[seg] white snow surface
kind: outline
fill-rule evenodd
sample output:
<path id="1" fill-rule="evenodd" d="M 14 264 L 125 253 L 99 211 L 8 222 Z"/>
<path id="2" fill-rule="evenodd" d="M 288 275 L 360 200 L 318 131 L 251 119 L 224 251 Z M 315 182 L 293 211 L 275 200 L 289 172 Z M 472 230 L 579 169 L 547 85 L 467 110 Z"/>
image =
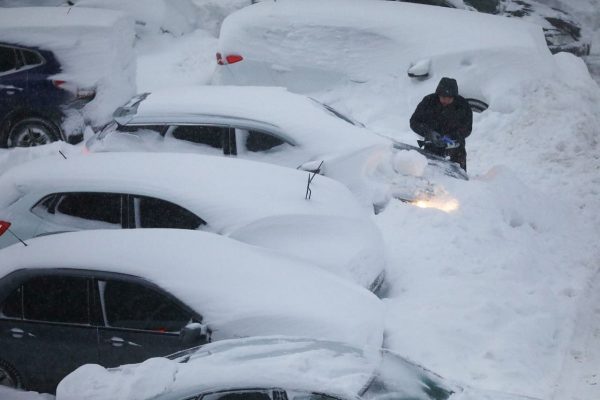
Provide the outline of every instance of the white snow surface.
<path id="1" fill-rule="evenodd" d="M 112 10 L 100 10 L 84 8 L 58 7 L 18 7 L 14 8 L 2 8 L 0 15 L 0 30 L 3 41 L 41 48 L 52 51 L 62 66 L 62 71 L 51 78 L 63 80 L 81 89 L 96 88 L 96 97 L 82 109 L 84 118 L 93 125 L 100 125 L 109 121 L 113 110 L 136 92 L 136 61 L 132 51 L 134 38 L 134 21 L 122 13 Z"/>
<path id="2" fill-rule="evenodd" d="M 600 327 L 596 308 L 588 302 L 600 289 L 597 273 L 600 269 L 600 254 L 597 244 L 600 237 L 600 159 L 597 152 L 600 135 L 600 90 L 580 60 L 568 54 L 543 55 L 540 62 L 519 61 L 523 53 L 505 59 L 489 57 L 487 62 L 473 64 L 472 72 L 490 69 L 485 82 L 475 79 L 475 86 L 484 84 L 492 101 L 488 111 L 474 116 L 474 133 L 466 140 L 471 181 L 454 183 L 461 208 L 451 213 L 413 207 L 395 200 L 375 218 L 385 237 L 388 256 L 387 339 L 387 346 L 449 378 L 482 388 L 512 392 L 550 400 L 594 400 L 600 398 L 598 335 Z M 439 75 L 419 86 L 401 84 L 406 72 L 405 65 L 388 62 L 396 72 L 380 75 L 381 64 L 370 61 L 366 68 L 376 78 L 353 85 L 349 83 L 318 92 L 315 96 L 364 122 L 371 129 L 411 144 L 415 140 L 407 121 L 421 97 L 435 88 Z M 19 162 L 64 146 L 55 144 L 47 148 L 0 150 L 1 172 L 5 172 L 13 160 Z M 568 2 L 574 9 L 591 18 L 589 24 L 597 24 L 597 0 Z M 163 73 L 160 65 L 146 64 L 147 86 L 155 86 L 151 72 Z M 292 42 L 299 54 L 316 50 L 309 41 Z M 181 71 L 171 77 L 159 76 L 161 84 L 183 83 Z M 160 48 L 164 55 L 184 60 L 181 49 Z M 485 55 L 486 50 L 456 55 L 456 60 L 473 60 L 472 56 Z M 498 37 L 515 38 L 515 31 L 497 31 Z M 415 18 L 413 25 L 428 24 L 428 16 Z M 326 15 L 343 15 L 338 6 Z M 362 27 L 363 22 L 354 18 L 351 26 Z M 473 40 L 470 35 L 455 38 L 466 41 Z M 516 65 L 522 77 L 510 71 Z M 444 71 L 451 76 L 461 70 Z M 594 41 L 592 52 L 600 48 Z M 466 81 L 459 79 L 459 88 Z"/>
<path id="3" fill-rule="evenodd" d="M 73 232 L 44 236 L 28 241 L 28 246 L 13 245 L 3 250 L 0 268 L 2 276 L 22 268 L 76 268 L 116 272 L 141 277 L 168 291 L 202 315 L 203 321 L 211 327 L 213 340 L 236 337 L 279 334 L 308 336 L 312 335 L 361 347 L 380 347 L 383 336 L 383 308 L 378 298 L 366 290 L 306 263 L 283 256 L 279 253 L 244 244 L 215 234 L 195 231 L 167 229 L 135 229 Z M 67 246 L 72 250 L 65 252 Z"/>

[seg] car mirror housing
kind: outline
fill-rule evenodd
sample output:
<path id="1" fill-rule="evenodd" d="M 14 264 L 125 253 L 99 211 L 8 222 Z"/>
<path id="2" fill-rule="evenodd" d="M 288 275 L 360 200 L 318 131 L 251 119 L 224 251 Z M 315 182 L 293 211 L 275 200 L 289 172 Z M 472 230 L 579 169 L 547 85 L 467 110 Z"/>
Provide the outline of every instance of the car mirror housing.
<path id="1" fill-rule="evenodd" d="M 211 332 L 207 325 L 195 322 L 191 322 L 184 327 L 180 332 L 180 336 L 181 340 L 184 344 L 192 346 L 204 343 L 210 342 L 210 336 Z"/>
<path id="2" fill-rule="evenodd" d="M 409 78 L 416 78 L 425 79 L 429 77 L 431 66 L 431 59 L 423 59 L 411 64 L 407 71 Z"/>

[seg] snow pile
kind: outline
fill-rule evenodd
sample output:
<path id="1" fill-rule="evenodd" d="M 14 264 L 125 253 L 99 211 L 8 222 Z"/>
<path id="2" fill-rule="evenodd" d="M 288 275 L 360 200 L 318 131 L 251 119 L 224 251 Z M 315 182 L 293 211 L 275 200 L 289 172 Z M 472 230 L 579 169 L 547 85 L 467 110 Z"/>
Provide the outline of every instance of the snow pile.
<path id="1" fill-rule="evenodd" d="M 196 353 L 191 354 L 191 359 L 185 363 L 161 358 L 150 359 L 140 364 L 124 366 L 107 370 L 96 365 L 87 365 L 78 369 L 62 381 L 57 390 L 57 400 L 71 400 L 84 398 L 88 400 L 120 400 L 149 399 L 164 393 L 174 393 L 183 398 L 203 392 L 231 388 L 290 388 L 309 391 L 318 390 L 344 397 L 352 398 L 367 383 L 379 361 L 377 348 L 371 352 L 344 345 L 340 343 L 282 337 L 250 338 L 216 342 L 205 346 Z M 413 378 L 407 370 L 407 379 Z M 422 388 L 417 388 L 417 393 L 421 392 Z"/>
<path id="2" fill-rule="evenodd" d="M 109 121 L 114 109 L 125 101 L 135 93 L 135 72 L 136 64 L 132 50 L 134 36 L 133 21 L 121 13 L 114 11 L 79 8 L 46 7 L 4 8 L 0 13 L 0 29 L 3 41 L 35 47 L 52 51 L 62 66 L 62 72 L 51 78 L 73 84 L 79 89 L 95 89 L 96 97 L 83 108 L 83 117 L 93 125 L 100 125 Z"/>
<path id="3" fill-rule="evenodd" d="M 457 211 L 445 213 L 432 209 L 420 209 L 394 201 L 377 218 L 393 260 L 402 260 L 402 264 L 394 262 L 387 275 L 389 286 L 387 340 L 388 346 L 444 376 L 475 386 L 545 398 L 549 396 L 561 370 L 565 349 L 569 347 L 579 299 L 586 295 L 583 283 L 588 280 L 598 256 L 590 240 L 596 234 L 573 206 L 529 187 L 520 181 L 516 174 L 506 167 L 496 167 L 486 175 L 467 182 L 457 181 L 454 191 L 461 205 Z"/>
<path id="4" fill-rule="evenodd" d="M 3 400 L 54 400 L 55 396 L 48 394 L 40 394 L 36 392 L 24 391 L 16 390 L 0 385 L 0 398 Z"/>

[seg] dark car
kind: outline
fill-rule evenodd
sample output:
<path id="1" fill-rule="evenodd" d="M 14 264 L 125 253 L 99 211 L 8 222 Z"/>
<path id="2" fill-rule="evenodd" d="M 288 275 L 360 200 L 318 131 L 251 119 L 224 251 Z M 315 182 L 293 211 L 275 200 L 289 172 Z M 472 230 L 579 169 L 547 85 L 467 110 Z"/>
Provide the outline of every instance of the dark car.
<path id="1" fill-rule="evenodd" d="M 52 393 L 61 379 L 82 364 L 93 363 L 108 367 L 140 362 L 152 357 L 163 356 L 208 342 L 236 337 L 279 334 L 323 337 L 346 342 L 380 345 L 383 337 L 383 315 L 380 301 L 372 294 L 312 265 L 281 254 L 210 233 L 175 229 L 108 229 L 54 234 L 27 240 L 27 246 L 17 244 L 0 251 L 0 385 Z"/>
<path id="2" fill-rule="evenodd" d="M 4 43 L 0 43 L 0 147 L 25 147 L 41 145 L 58 140 L 64 140 L 65 136 L 61 129 L 61 122 L 64 116 L 65 109 L 81 105 L 77 100 L 91 99 L 93 93 L 73 93 L 66 89 L 70 83 L 50 78 L 61 71 L 61 65 L 54 56 L 52 52 L 42 49 Z M 70 141 L 75 141 L 82 136 L 70 136 Z"/>
<path id="3" fill-rule="evenodd" d="M 591 41 L 583 35 L 581 25 L 571 15 L 564 11 L 541 3 L 534 0 L 464 0 L 465 7 L 481 12 L 515 18 L 521 18 L 525 20 L 542 26 L 548 46 L 552 53 L 569 52 L 579 56 L 590 55 Z M 399 0 L 406 2 L 454 8 L 457 7 L 448 0 Z"/>

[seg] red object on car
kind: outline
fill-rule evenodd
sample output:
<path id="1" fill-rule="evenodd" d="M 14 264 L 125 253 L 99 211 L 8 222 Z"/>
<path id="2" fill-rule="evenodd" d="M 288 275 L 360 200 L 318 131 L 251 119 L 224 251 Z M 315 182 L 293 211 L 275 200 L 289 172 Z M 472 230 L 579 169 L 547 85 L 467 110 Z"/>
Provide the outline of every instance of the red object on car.
<path id="1" fill-rule="evenodd" d="M 217 63 L 219 65 L 224 65 L 233 64 L 243 60 L 243 57 L 240 55 L 227 55 L 223 60 L 222 54 L 218 52 L 216 53 Z"/>
<path id="2" fill-rule="evenodd" d="M 6 221 L 0 221 L 0 236 L 1 236 L 8 230 L 11 225 L 11 223 Z"/>

